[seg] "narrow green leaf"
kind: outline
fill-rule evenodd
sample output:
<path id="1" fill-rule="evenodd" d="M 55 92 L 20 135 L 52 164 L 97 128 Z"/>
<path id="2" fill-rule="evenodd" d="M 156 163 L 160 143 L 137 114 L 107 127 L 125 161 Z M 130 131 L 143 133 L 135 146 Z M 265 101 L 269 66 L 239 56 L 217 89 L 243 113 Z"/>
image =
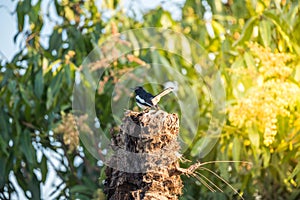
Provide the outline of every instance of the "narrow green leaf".
<path id="1" fill-rule="evenodd" d="M 255 148 L 259 148 L 260 142 L 260 137 L 258 131 L 255 127 L 252 127 L 248 128 L 248 136 L 250 141 L 253 147 L 254 146 Z"/>
<path id="2" fill-rule="evenodd" d="M 260 22 L 259 27 L 260 35 L 263 43 L 266 48 L 269 47 L 270 47 L 271 39 L 271 25 L 268 21 L 264 20 Z"/>
<path id="3" fill-rule="evenodd" d="M 16 91 L 17 85 L 17 84 L 15 80 L 12 80 L 8 82 L 8 87 L 9 91 L 13 94 L 16 93 L 17 89 Z"/>
<path id="4" fill-rule="evenodd" d="M 234 62 L 231 66 L 232 69 L 236 69 L 242 67 L 243 65 L 243 57 L 241 56 L 239 56 Z"/>
<path id="5" fill-rule="evenodd" d="M 47 159 L 45 155 L 43 155 L 42 158 L 40 165 L 41 172 L 42 176 L 42 180 L 41 180 L 44 184 L 45 182 L 47 177 L 48 167 L 47 163 Z"/>
<path id="6" fill-rule="evenodd" d="M 276 27 L 278 31 L 281 35 L 287 44 L 290 50 L 293 50 L 293 45 L 291 43 L 291 39 L 288 33 L 291 29 L 289 25 L 285 22 L 284 21 L 280 16 L 268 11 L 266 11 L 265 13 L 264 11 L 264 16 L 272 21 L 273 23 Z"/>
<path id="7" fill-rule="evenodd" d="M 57 31 L 59 30 L 55 29 L 54 28 L 53 32 L 50 37 L 49 42 L 49 51 L 56 50 L 57 50 L 61 47 L 62 43 L 62 34 Z"/>
<path id="8" fill-rule="evenodd" d="M 199 152 L 204 148 L 202 148 L 204 140 L 204 138 L 202 138 L 196 142 L 195 145 L 193 145 L 191 152 L 191 156 L 193 156 L 193 157 L 199 154 Z"/>
<path id="9" fill-rule="evenodd" d="M 256 70 L 255 67 L 256 69 L 255 64 L 255 62 L 253 57 L 250 53 L 246 52 L 244 54 L 244 58 L 246 65 L 248 69 L 251 69 L 255 71 Z"/>
<path id="10" fill-rule="evenodd" d="M 62 79 L 64 74 L 60 71 L 52 80 L 49 87 L 48 87 L 47 91 L 47 95 L 46 108 L 49 109 L 59 93 L 61 87 L 63 83 L 62 84 Z"/>
<path id="11" fill-rule="evenodd" d="M 84 185 L 76 185 L 70 189 L 70 192 L 71 194 L 74 193 L 72 194 L 77 193 L 83 193 L 88 194 L 90 193 L 87 191 L 91 191 L 91 188 L 88 187 Z"/>
<path id="12" fill-rule="evenodd" d="M 63 10 L 63 5 L 62 7 L 59 0 L 54 0 L 55 9 L 56 9 L 58 15 L 61 15 Z"/>
<path id="13" fill-rule="evenodd" d="M 250 18 L 246 23 L 244 27 L 241 35 L 239 39 L 233 43 L 233 46 L 237 46 L 237 45 L 246 41 L 249 40 L 252 34 L 253 30 L 253 28 L 258 18 L 256 17 L 258 16 L 254 16 Z"/>
<path id="14" fill-rule="evenodd" d="M 25 0 L 20 2 L 22 2 L 22 9 L 24 12 L 24 13 L 28 14 L 27 13 L 31 11 L 32 6 L 31 5 L 31 0 Z"/>
<path id="15" fill-rule="evenodd" d="M 29 97 L 30 99 L 29 93 L 24 87 L 21 83 L 19 86 L 21 95 L 23 100 L 24 100 L 27 105 L 31 106 L 30 100 Z"/>
<path id="16" fill-rule="evenodd" d="M 50 87 L 48 87 L 47 92 L 47 98 L 46 105 L 47 111 L 52 105 L 53 101 L 52 88 Z"/>
<path id="17" fill-rule="evenodd" d="M 1 164 L 0 167 L 0 188 L 3 188 L 4 186 L 5 183 L 6 185 L 6 180 L 5 180 L 8 174 L 6 172 L 6 166 L 5 164 Z M 4 157 L 0 157 L 0 163 L 7 163 L 8 160 L 3 158 Z"/>
<path id="18" fill-rule="evenodd" d="M 269 165 L 270 159 L 271 158 L 270 149 L 266 148 L 264 148 L 262 152 L 263 156 L 263 165 L 266 169 Z"/>
<path id="19" fill-rule="evenodd" d="M 53 90 L 52 91 L 53 96 L 54 96 L 55 98 L 58 93 L 63 83 L 62 82 L 63 73 L 58 73 L 58 74 L 52 81 L 50 85 L 51 86 Z"/>
<path id="20" fill-rule="evenodd" d="M 221 34 L 225 34 L 226 31 L 223 25 L 217 21 L 216 20 L 212 20 L 212 25 L 217 35 L 220 36 Z"/>
<path id="21" fill-rule="evenodd" d="M 40 99 L 43 93 L 44 84 L 43 73 L 41 68 L 35 76 L 34 87 L 34 92 L 37 98 Z"/>
<path id="22" fill-rule="evenodd" d="M 233 140 L 233 145 L 232 150 L 233 160 L 235 161 L 239 161 L 240 159 L 241 144 L 238 138 L 236 136 Z M 237 170 L 238 168 L 238 163 L 234 163 L 234 164 L 236 168 Z"/>
<path id="23" fill-rule="evenodd" d="M 225 162 L 221 164 L 218 167 L 218 168 L 220 171 L 220 173 L 221 177 L 227 180 L 229 180 L 230 176 L 228 169 L 229 165 L 229 163 Z M 221 153 L 216 156 L 218 156 L 216 160 L 223 160 L 225 161 L 230 159 L 228 155 L 228 146 L 225 146 L 227 147 L 223 147 L 225 148 L 224 152 Z"/>
<path id="24" fill-rule="evenodd" d="M 26 122 L 27 121 L 31 121 L 31 117 L 32 107 L 28 105 L 23 105 L 25 106 L 25 110 L 23 114 L 24 114 Z"/>
<path id="25" fill-rule="evenodd" d="M 9 155 L 9 154 L 7 150 L 7 141 L 3 140 L 2 136 L 0 134 L 0 144 L 1 154 L 0 152 L 1 158 L 3 153 L 7 158 Z"/>
<path id="26" fill-rule="evenodd" d="M 68 86 L 71 86 L 72 82 L 73 83 L 71 79 L 71 74 L 72 76 L 71 72 L 71 68 L 70 70 L 71 67 L 70 64 L 68 64 L 64 66 L 64 73 L 66 81 Z"/>
<path id="27" fill-rule="evenodd" d="M 294 76 L 296 81 L 300 82 L 300 62 L 295 68 L 295 76 Z"/>
<path id="28" fill-rule="evenodd" d="M 22 8 L 23 4 L 21 1 L 19 1 L 17 6 L 16 9 L 17 16 L 18 22 L 18 31 L 21 32 L 23 31 L 24 25 L 24 16 L 25 14 Z M 17 32 L 16 36 L 19 35 Z"/>
<path id="29" fill-rule="evenodd" d="M 22 172 L 20 171 L 22 170 L 17 170 L 13 172 L 15 173 L 14 174 L 16 178 L 19 185 L 23 190 L 24 191 L 28 190 L 28 184 L 26 182 Z"/>
<path id="30" fill-rule="evenodd" d="M 37 178 L 35 174 L 33 172 L 33 174 L 29 183 L 28 182 L 29 188 L 30 190 L 32 195 L 31 199 L 41 199 L 41 195 L 40 182 Z"/>
<path id="31" fill-rule="evenodd" d="M 133 34 L 135 33 L 129 32 L 128 34 L 128 38 L 132 45 L 133 45 L 133 49 L 140 49 L 140 45 L 138 41 L 139 41 L 138 38 Z"/>
<path id="32" fill-rule="evenodd" d="M 218 138 L 216 137 L 212 138 L 204 137 L 197 141 L 195 145 L 193 147 L 191 151 L 191 156 L 195 157 L 196 156 L 203 157 L 201 156 L 206 155 L 206 153 L 211 151 L 211 150 L 214 146 L 216 144 L 216 140 L 218 140 Z"/>
<path id="33" fill-rule="evenodd" d="M 33 164 L 35 160 L 34 158 L 35 152 L 33 148 L 31 142 L 31 138 L 30 133 L 27 129 L 21 133 L 20 144 L 21 142 L 21 150 L 25 156 L 27 161 L 32 164 Z"/>
<path id="34" fill-rule="evenodd" d="M 10 130 L 11 128 L 9 122 L 9 117 L 5 111 L 1 109 L 0 110 L 0 128 L 1 138 L 2 136 L 4 140 L 8 140 L 10 136 L 9 135 L 11 130 Z"/>

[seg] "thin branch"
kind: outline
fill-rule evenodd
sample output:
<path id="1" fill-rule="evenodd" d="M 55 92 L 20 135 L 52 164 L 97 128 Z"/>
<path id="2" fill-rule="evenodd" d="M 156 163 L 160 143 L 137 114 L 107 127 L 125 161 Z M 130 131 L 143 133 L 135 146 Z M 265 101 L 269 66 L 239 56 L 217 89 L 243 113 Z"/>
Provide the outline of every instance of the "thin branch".
<path id="1" fill-rule="evenodd" d="M 217 191 L 206 182 L 198 175 L 194 173 L 194 174 L 191 175 L 196 178 L 198 180 L 207 188 L 212 192 L 216 192 Z"/>
<path id="2" fill-rule="evenodd" d="M 222 192 L 224 191 L 220 188 L 218 186 L 205 176 L 199 172 L 195 172 L 195 174 L 196 174 L 203 177 L 204 178 L 211 184 L 221 192 Z"/>
<path id="3" fill-rule="evenodd" d="M 240 198 L 244 200 L 244 199 L 240 193 L 232 186 L 223 178 L 216 173 L 209 169 L 204 167 L 200 167 L 199 169 L 205 170 L 211 173 L 221 180 L 222 181 L 228 186 L 237 194 L 241 197 Z"/>
<path id="4" fill-rule="evenodd" d="M 200 166 L 207 165 L 207 164 L 222 163 L 243 163 L 248 164 L 252 166 L 254 164 L 252 162 L 244 161 L 207 161 L 209 162 L 204 162 L 200 164 Z"/>

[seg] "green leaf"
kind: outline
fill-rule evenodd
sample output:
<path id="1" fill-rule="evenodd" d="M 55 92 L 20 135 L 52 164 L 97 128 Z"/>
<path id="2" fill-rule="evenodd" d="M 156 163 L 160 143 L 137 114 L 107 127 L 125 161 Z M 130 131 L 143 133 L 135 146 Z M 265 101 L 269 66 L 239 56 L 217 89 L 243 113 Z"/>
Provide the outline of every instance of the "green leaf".
<path id="1" fill-rule="evenodd" d="M 40 184 L 40 180 L 39 182 L 34 172 L 33 174 L 30 181 L 29 181 L 28 185 L 32 195 L 31 199 L 41 199 L 41 193 Z"/>
<path id="2" fill-rule="evenodd" d="M 23 12 L 27 14 L 27 13 L 31 11 L 32 6 L 31 5 L 31 0 L 25 0 L 20 2 L 22 2 L 22 8 Z"/>
<path id="3" fill-rule="evenodd" d="M 0 167 L 0 188 L 3 188 L 4 186 L 5 183 L 6 185 L 6 180 L 5 180 L 8 174 L 6 174 L 6 166 L 5 164 L 1 164 Z M 0 158 L 0 163 L 6 163 L 7 161 L 8 160 L 1 157 Z"/>
<path id="4" fill-rule="evenodd" d="M 72 63 L 64 66 L 65 78 L 68 85 L 70 87 L 72 84 L 73 83 L 71 77 L 72 79 L 71 66 L 69 66 L 73 64 Z"/>
<path id="5" fill-rule="evenodd" d="M 44 184 L 47 177 L 48 167 L 47 163 L 47 159 L 45 155 L 43 155 L 41 160 L 40 167 L 42 176 L 42 180 L 41 180 Z"/>
<path id="6" fill-rule="evenodd" d="M 24 25 L 24 16 L 25 14 L 22 7 L 23 5 L 24 4 L 20 1 L 19 1 L 17 6 L 16 9 L 17 16 L 18 22 L 18 31 L 21 32 L 23 31 Z M 17 34 L 16 37 L 18 34 L 17 32 Z"/>
<path id="7" fill-rule="evenodd" d="M 288 179 L 290 179 L 295 178 L 293 177 L 300 173 L 300 162 L 298 162 L 298 163 L 295 168 L 294 168 L 292 172 L 289 176 Z"/>
<path id="8" fill-rule="evenodd" d="M 300 83 L 300 63 L 296 66 L 295 71 L 295 75 L 294 76 L 296 81 Z"/>
<path id="9" fill-rule="evenodd" d="M 35 151 L 32 146 L 31 137 L 30 133 L 26 128 L 21 134 L 21 141 L 20 139 L 21 146 L 20 148 L 23 153 L 24 154 L 27 161 L 31 164 L 33 164 L 35 160 Z"/>
<path id="10" fill-rule="evenodd" d="M 238 161 L 240 160 L 241 144 L 241 143 L 237 137 L 234 137 L 233 142 L 232 152 L 233 158 L 234 161 Z M 234 163 L 236 168 L 237 170 L 238 168 L 238 163 Z"/>
<path id="11" fill-rule="evenodd" d="M 163 28 L 168 28 L 172 27 L 173 23 L 172 17 L 171 16 L 169 12 L 164 12 L 161 17 L 160 20 L 160 22 Z"/>
<path id="12" fill-rule="evenodd" d="M 202 148 L 204 140 L 204 138 L 202 138 L 196 142 L 195 145 L 193 145 L 191 152 L 191 156 L 193 156 L 193 157 L 199 154 L 203 148 Z"/>
<path id="13" fill-rule="evenodd" d="M 244 27 L 241 35 L 239 39 L 233 43 L 233 46 L 236 46 L 241 43 L 245 43 L 244 42 L 249 40 L 252 34 L 253 30 L 253 28 L 255 24 L 257 21 L 258 17 L 256 16 L 252 16 L 246 23 Z"/>
<path id="14" fill-rule="evenodd" d="M 229 165 L 229 163 L 227 162 L 223 162 L 225 163 L 221 163 L 218 167 L 218 168 L 220 171 L 220 173 L 221 177 L 227 180 L 229 180 L 230 176 L 228 169 Z M 217 154 L 217 159 L 215 160 L 222 160 L 224 161 L 229 160 L 228 151 L 229 153 L 228 148 L 228 146 L 227 146 L 225 147 L 224 148 L 224 152 L 223 152 L 218 155 Z"/>
<path id="15" fill-rule="evenodd" d="M 271 39 L 271 25 L 268 21 L 264 20 L 260 22 L 259 27 L 260 34 L 263 44 L 266 48 L 269 47 L 270 47 Z"/>
<path id="16" fill-rule="evenodd" d="M 277 15 L 271 12 L 267 11 L 265 11 L 264 14 L 264 16 L 272 21 L 276 27 L 278 31 L 286 42 L 290 50 L 293 50 L 292 46 L 294 46 L 291 43 L 291 39 L 287 31 L 291 31 L 291 29 L 288 23 L 284 22 L 282 18 L 280 18 L 280 15 Z"/>
<path id="17" fill-rule="evenodd" d="M 48 111 L 52 105 L 54 99 L 52 93 L 52 89 L 50 86 L 47 90 L 47 96 L 46 107 Z"/>
<path id="18" fill-rule="evenodd" d="M 30 121 L 31 119 L 31 117 L 32 107 L 28 105 L 24 105 L 25 109 L 24 113 L 23 113 L 25 117 L 26 122 L 27 121 Z"/>
<path id="19" fill-rule="evenodd" d="M 20 84 L 19 86 L 21 95 L 23 99 L 28 106 L 31 106 L 30 100 L 29 97 L 30 99 L 29 91 L 24 88 L 24 85 Z"/>
<path id="20" fill-rule="evenodd" d="M 243 57 L 239 56 L 234 62 L 231 66 L 232 69 L 237 69 L 243 66 Z"/>
<path id="21" fill-rule="evenodd" d="M 57 75 L 53 78 L 50 84 L 50 85 L 47 90 L 47 95 L 46 108 L 49 109 L 53 103 L 53 102 L 56 98 L 56 96 L 57 96 L 60 89 L 63 83 L 62 82 L 63 72 L 62 74 L 60 70 Z"/>
<path id="22" fill-rule="evenodd" d="M 8 87 L 9 91 L 13 94 L 16 93 L 17 89 L 16 91 L 17 85 L 17 84 L 15 80 L 12 80 L 8 82 Z"/>
<path id="23" fill-rule="evenodd" d="M 256 71 L 255 62 L 252 55 L 250 53 L 246 52 L 244 54 L 244 58 L 246 65 L 248 69 L 252 69 L 252 70 Z"/>
<path id="24" fill-rule="evenodd" d="M 263 167 L 266 168 L 269 166 L 271 156 L 270 149 L 266 148 L 263 148 L 262 154 L 264 155 L 262 155 L 263 159 Z"/>
<path id="25" fill-rule="evenodd" d="M 61 47 L 62 43 L 62 34 L 57 31 L 59 30 L 55 29 L 54 28 L 52 35 L 50 36 L 49 43 L 49 51 L 56 50 L 57 50 Z"/>
<path id="26" fill-rule="evenodd" d="M 90 194 L 91 188 L 84 185 L 76 185 L 70 189 L 70 193 L 74 195 L 74 193 L 77 193 Z"/>
<path id="27" fill-rule="evenodd" d="M 54 0 L 55 7 L 58 15 L 61 15 L 63 10 L 63 5 L 62 7 L 59 0 Z"/>
<path id="28" fill-rule="evenodd" d="M 260 142 L 260 137 L 257 129 L 256 128 L 252 126 L 253 127 L 249 127 L 248 130 L 248 136 L 250 141 L 253 147 L 254 146 L 255 148 L 259 148 Z"/>
<path id="29" fill-rule="evenodd" d="M 0 155 L 1 157 L 3 153 L 7 158 L 9 155 L 9 154 L 7 150 L 7 141 L 4 141 L 1 135 L 0 136 L 0 147 L 1 151 Z"/>
<path id="30" fill-rule="evenodd" d="M 201 156 L 205 154 L 210 151 L 216 143 L 216 140 L 218 140 L 218 137 L 208 138 L 210 137 L 205 137 L 203 138 L 202 138 L 196 142 L 191 151 L 191 156 L 195 157 L 196 156 L 203 157 Z"/>
<path id="31" fill-rule="evenodd" d="M 223 34 L 225 34 L 226 31 L 223 25 L 217 21 L 216 20 L 212 20 L 212 25 L 217 35 L 219 36 Z"/>
<path id="32" fill-rule="evenodd" d="M 59 72 L 51 82 L 50 86 L 52 89 L 52 93 L 55 98 L 58 93 L 63 83 L 63 73 Z"/>
<path id="33" fill-rule="evenodd" d="M 41 68 L 35 76 L 34 87 L 34 92 L 38 99 L 40 99 L 42 97 L 44 85 L 43 72 Z"/>
<path id="34" fill-rule="evenodd" d="M 39 0 L 34 6 L 31 6 L 30 10 L 31 8 L 31 10 L 28 15 L 29 15 L 30 21 L 30 22 L 35 24 L 35 27 L 38 27 L 38 29 L 35 28 L 35 30 L 39 30 L 41 29 L 43 24 L 38 22 L 40 21 L 39 20 L 41 16 L 37 13 L 39 13 L 41 9 L 40 6 L 41 8 L 41 2 L 43 1 Z"/>
<path id="35" fill-rule="evenodd" d="M 15 171 L 14 169 L 14 174 L 16 178 L 19 185 L 23 190 L 24 191 L 28 190 L 28 184 L 26 182 L 22 172 L 20 171 L 22 170 L 17 170 Z"/>
<path id="36" fill-rule="evenodd" d="M 9 117 L 5 112 L 4 110 L 0 109 L 0 128 L 1 138 L 2 136 L 4 140 L 8 141 L 8 140 L 10 136 L 9 133 L 10 135 L 11 128 L 9 122 Z"/>

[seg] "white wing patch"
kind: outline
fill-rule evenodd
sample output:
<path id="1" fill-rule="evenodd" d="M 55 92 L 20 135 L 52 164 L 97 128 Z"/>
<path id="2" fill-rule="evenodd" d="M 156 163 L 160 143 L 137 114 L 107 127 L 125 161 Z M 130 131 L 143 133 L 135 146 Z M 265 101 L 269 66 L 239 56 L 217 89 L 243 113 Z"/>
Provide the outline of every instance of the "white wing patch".
<path id="1" fill-rule="evenodd" d="M 139 102 L 144 103 L 145 103 L 144 99 L 143 99 L 138 95 L 136 95 L 136 98 Z"/>
<path id="2" fill-rule="evenodd" d="M 153 106 L 147 102 L 138 95 L 136 95 L 136 100 L 142 104 L 145 104 L 151 107 Z"/>

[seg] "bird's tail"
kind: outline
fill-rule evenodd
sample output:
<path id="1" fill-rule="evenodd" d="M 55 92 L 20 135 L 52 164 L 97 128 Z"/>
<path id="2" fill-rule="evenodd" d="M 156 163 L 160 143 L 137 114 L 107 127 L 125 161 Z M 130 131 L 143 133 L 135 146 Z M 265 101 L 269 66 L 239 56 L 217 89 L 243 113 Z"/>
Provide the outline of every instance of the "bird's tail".
<path id="1" fill-rule="evenodd" d="M 155 96 L 154 97 L 151 101 L 152 101 L 153 105 L 158 105 L 156 104 L 160 101 L 161 97 L 162 97 L 173 91 L 175 89 L 172 87 L 170 87 L 166 89 L 161 92 Z"/>

